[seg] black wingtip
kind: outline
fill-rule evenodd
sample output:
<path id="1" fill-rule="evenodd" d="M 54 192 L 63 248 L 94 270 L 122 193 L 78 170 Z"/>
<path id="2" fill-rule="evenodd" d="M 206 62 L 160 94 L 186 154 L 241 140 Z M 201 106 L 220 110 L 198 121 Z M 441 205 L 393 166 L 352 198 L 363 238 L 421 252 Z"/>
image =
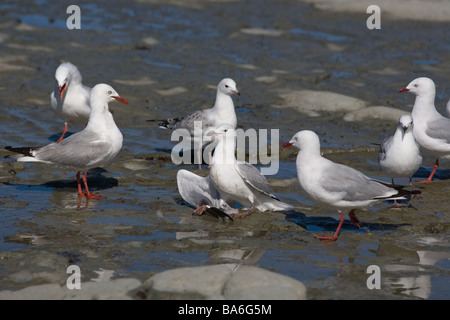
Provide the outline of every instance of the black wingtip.
<path id="1" fill-rule="evenodd" d="M 223 211 L 215 207 L 210 207 L 206 209 L 205 213 L 213 217 L 215 217 L 220 219 L 223 221 L 227 220 L 228 219 L 232 221 L 234 221 L 232 217 Z"/>
<path id="2" fill-rule="evenodd" d="M 395 185 L 388 183 L 386 183 L 381 181 L 373 180 L 388 187 L 395 189 L 397 192 L 397 194 L 391 196 L 385 197 L 377 197 L 374 199 L 386 200 L 391 199 L 408 196 L 421 194 L 423 192 L 421 191 L 416 189 L 410 190 L 403 189 L 407 187 L 408 186 L 399 185 Z"/>
<path id="3" fill-rule="evenodd" d="M 9 151 L 21 154 L 27 156 L 33 156 L 31 152 L 37 148 L 31 147 L 18 147 L 6 146 L 5 149 Z"/>
<path id="4" fill-rule="evenodd" d="M 212 207 L 208 205 L 205 205 L 202 200 L 200 205 L 205 207 L 205 210 L 200 213 L 198 213 L 195 211 L 191 214 L 194 215 L 202 215 L 206 214 L 212 217 L 214 217 L 224 221 L 228 219 L 232 221 L 234 221 L 231 215 L 229 215 L 220 209 L 215 207 Z"/>

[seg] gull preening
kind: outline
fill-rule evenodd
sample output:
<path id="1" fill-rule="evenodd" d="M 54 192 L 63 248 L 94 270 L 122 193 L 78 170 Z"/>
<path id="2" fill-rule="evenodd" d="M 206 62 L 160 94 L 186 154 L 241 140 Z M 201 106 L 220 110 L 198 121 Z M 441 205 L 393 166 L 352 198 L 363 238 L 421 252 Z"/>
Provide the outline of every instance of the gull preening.
<path id="1" fill-rule="evenodd" d="M 292 205 L 285 203 L 278 199 L 264 175 L 254 166 L 246 162 L 236 160 L 235 155 L 235 143 L 236 136 L 235 129 L 229 125 L 222 125 L 210 132 L 219 140 L 212 159 L 210 174 L 206 177 L 202 177 L 184 170 L 178 172 L 177 179 L 179 191 L 184 200 L 197 207 L 195 214 L 201 214 L 210 207 L 215 207 L 234 217 L 244 217 L 252 213 L 256 210 L 263 211 L 291 211 L 295 209 Z M 249 210 L 247 213 L 237 213 L 236 203 L 242 206 L 242 209 Z"/>
<path id="2" fill-rule="evenodd" d="M 377 202 L 385 200 L 404 199 L 406 195 L 419 194 L 421 191 L 411 191 L 405 190 L 400 186 L 394 186 L 371 178 L 359 171 L 346 165 L 335 163 L 323 157 L 320 152 L 320 142 L 319 138 L 315 132 L 308 130 L 304 130 L 296 133 L 290 141 L 282 145 L 285 147 L 296 146 L 299 150 L 296 161 L 297 176 L 300 185 L 310 197 L 317 201 L 331 206 L 337 209 L 340 216 L 340 222 L 333 236 L 316 237 L 324 241 L 333 241 L 338 239 L 339 232 L 344 220 L 342 209 L 346 208 L 350 209 L 349 215 L 350 219 L 357 228 L 360 228 L 360 221 L 355 215 L 356 209 L 367 207 Z"/>
<path id="3" fill-rule="evenodd" d="M 89 118 L 90 110 L 90 98 L 91 88 L 86 86 L 82 82 L 82 77 L 80 72 L 76 66 L 69 62 L 63 62 L 56 70 L 55 75 L 56 83 L 55 88 L 50 97 L 51 106 L 58 116 L 62 118 L 65 122 L 65 127 L 63 132 L 57 143 L 61 142 L 68 129 L 68 122 L 84 122 L 83 126 Z"/>
<path id="4" fill-rule="evenodd" d="M 407 177 L 409 178 L 409 183 L 412 184 L 412 177 L 422 164 L 422 158 L 419 146 L 414 138 L 413 131 L 414 125 L 412 117 L 409 115 L 402 115 L 399 119 L 395 134 L 387 138 L 381 143 L 378 160 L 380 169 L 386 175 L 391 178 L 393 185 L 394 183 L 394 178 Z"/>
<path id="5" fill-rule="evenodd" d="M 211 179 L 210 175 L 203 177 L 184 169 L 180 169 L 177 173 L 177 185 L 180 194 L 185 201 L 196 208 L 192 214 L 201 215 L 205 213 L 223 220 L 227 218 L 233 220 L 229 214 L 236 210 L 229 205 L 221 196 L 219 192 L 215 187 Z"/>
<path id="6" fill-rule="evenodd" d="M 431 155 L 436 159 L 435 164 L 431 173 L 427 180 L 421 182 L 430 183 L 439 165 L 439 159 L 450 159 L 450 119 L 441 115 L 436 109 L 434 102 L 435 100 L 435 83 L 431 78 L 421 77 L 415 79 L 404 88 L 397 91 L 400 92 L 409 92 L 416 95 L 415 101 L 411 115 L 414 122 L 414 127 L 413 134 L 415 139 L 419 145 L 422 152 Z"/>
<path id="7" fill-rule="evenodd" d="M 243 216 L 253 213 L 255 210 L 264 211 L 291 211 L 295 209 L 292 205 L 282 202 L 274 193 L 265 176 L 261 174 L 259 170 L 251 164 L 244 161 L 238 161 L 235 156 L 236 144 L 236 131 L 232 126 L 226 125 L 221 125 L 216 129 L 211 132 L 218 141 L 212 160 L 210 172 L 211 180 L 223 199 L 228 203 L 237 202 L 245 208 L 251 209 Z"/>
<path id="8" fill-rule="evenodd" d="M 108 106 L 108 102 L 117 101 L 128 105 L 127 100 L 123 98 L 110 86 L 106 84 L 97 84 L 92 90 L 90 98 L 91 111 L 87 125 L 83 130 L 72 135 L 58 143 L 53 142 L 43 147 L 24 147 L 18 148 L 6 147 L 7 150 L 23 154 L 17 161 L 24 162 L 38 162 L 56 166 L 63 169 L 77 171 L 76 178 L 77 176 L 78 192 L 79 196 L 85 196 L 90 199 L 103 199 L 99 195 L 91 193 L 88 188 L 86 173 L 90 168 L 101 167 L 112 161 L 116 156 L 122 147 L 123 137 L 113 118 Z M 84 172 L 82 179 L 85 187 L 85 193 L 82 192 L 80 177 L 80 172 Z"/>
<path id="9" fill-rule="evenodd" d="M 202 158 L 201 154 L 203 147 L 211 142 L 211 137 L 208 132 L 222 124 L 229 124 L 232 128 L 236 128 L 237 124 L 237 118 L 233 101 L 231 96 L 236 94 L 241 95 L 236 85 L 235 81 L 229 78 L 225 78 L 219 82 L 217 88 L 216 99 L 213 107 L 209 109 L 199 110 L 187 116 L 183 117 L 170 118 L 166 120 L 161 120 L 159 127 L 173 131 L 179 129 L 186 129 L 190 135 L 187 139 L 189 145 L 198 146 L 197 151 L 196 149 L 199 167 L 201 170 Z M 196 121 L 202 130 L 202 135 L 198 136 L 194 136 L 194 132 Z"/>

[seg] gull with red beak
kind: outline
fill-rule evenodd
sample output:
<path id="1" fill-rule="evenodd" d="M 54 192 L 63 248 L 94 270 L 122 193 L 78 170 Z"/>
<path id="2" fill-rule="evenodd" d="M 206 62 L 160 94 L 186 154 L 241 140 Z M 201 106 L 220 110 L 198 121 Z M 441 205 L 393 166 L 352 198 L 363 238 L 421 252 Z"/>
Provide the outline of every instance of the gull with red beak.
<path id="1" fill-rule="evenodd" d="M 411 115 L 414 122 L 414 126 L 413 135 L 420 147 L 421 152 L 433 156 L 436 160 L 432 171 L 427 180 L 415 182 L 431 182 L 434 175 L 439 166 L 439 159 L 450 159 L 450 119 L 442 115 L 437 111 L 434 103 L 435 97 L 435 83 L 431 78 L 421 77 L 414 80 L 406 87 L 397 91 L 400 92 L 409 92 L 416 95 L 415 101 Z"/>
<path id="2" fill-rule="evenodd" d="M 52 165 L 67 170 L 77 171 L 78 192 L 79 196 L 85 196 L 90 199 L 103 199 L 99 195 L 91 193 L 88 188 L 86 173 L 90 168 L 101 167 L 112 161 L 116 156 L 122 147 L 123 137 L 120 131 L 116 125 L 108 106 L 108 102 L 117 101 L 128 105 L 128 101 L 120 96 L 112 87 L 106 84 L 98 84 L 92 90 L 90 98 L 91 111 L 87 125 L 83 130 L 72 135 L 58 143 L 51 143 L 43 147 L 23 147 L 19 148 L 5 147 L 8 150 L 23 154 L 17 160 L 21 162 L 38 162 Z M 80 172 L 85 172 L 82 178 L 85 188 L 85 193 L 82 192 L 80 177 Z"/>
<path id="3" fill-rule="evenodd" d="M 304 130 L 296 133 L 290 141 L 283 144 L 284 148 L 294 146 L 299 149 L 296 161 L 297 176 L 300 185 L 311 198 L 318 202 L 329 205 L 337 209 L 340 216 L 340 222 L 333 236 L 316 237 L 323 241 L 333 241 L 337 240 L 344 218 L 343 214 L 341 210 L 345 208 L 350 209 L 349 216 L 354 225 L 360 229 L 360 222 L 355 213 L 356 209 L 364 208 L 383 200 L 405 199 L 405 195 L 420 194 L 420 191 L 413 191 L 403 190 L 403 186 L 395 186 L 371 178 L 359 171 L 348 166 L 332 162 L 321 155 L 319 138 L 315 132 L 308 130 Z"/>
<path id="4" fill-rule="evenodd" d="M 76 66 L 69 62 L 63 62 L 57 69 L 55 73 L 56 83 L 54 91 L 52 92 L 50 101 L 52 109 L 58 114 L 58 116 L 65 120 L 65 127 L 63 133 L 57 142 L 61 142 L 68 129 L 68 122 L 81 122 L 86 123 L 89 117 L 90 109 L 89 99 L 90 97 L 91 88 L 84 85 L 83 86 L 81 74 Z"/>

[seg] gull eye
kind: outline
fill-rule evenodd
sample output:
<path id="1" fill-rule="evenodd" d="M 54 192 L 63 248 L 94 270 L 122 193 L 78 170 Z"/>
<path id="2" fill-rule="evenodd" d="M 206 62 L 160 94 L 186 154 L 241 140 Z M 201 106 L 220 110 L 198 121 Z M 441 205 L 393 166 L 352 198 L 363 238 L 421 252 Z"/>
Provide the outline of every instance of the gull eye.
<path id="1" fill-rule="evenodd" d="M 229 88 L 229 86 L 227 85 L 224 86 L 227 88 Z"/>
<path id="2" fill-rule="evenodd" d="M 417 88 L 418 86 L 418 84 L 413 84 L 415 85 L 413 86 Z"/>
<path id="3" fill-rule="evenodd" d="M 109 89 L 108 94 L 112 94 L 112 91 L 110 90 Z"/>
<path id="4" fill-rule="evenodd" d="M 224 129 L 224 132 L 227 132 L 228 130 L 229 129 Z"/>

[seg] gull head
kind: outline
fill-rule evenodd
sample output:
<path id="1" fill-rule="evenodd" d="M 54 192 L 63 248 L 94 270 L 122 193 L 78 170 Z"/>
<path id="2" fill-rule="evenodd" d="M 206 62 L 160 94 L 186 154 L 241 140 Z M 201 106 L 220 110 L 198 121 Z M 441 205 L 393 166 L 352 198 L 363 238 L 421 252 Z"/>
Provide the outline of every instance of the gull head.
<path id="1" fill-rule="evenodd" d="M 106 103 L 106 104 L 112 101 L 118 101 L 125 104 L 128 104 L 128 101 L 122 97 L 110 86 L 106 84 L 98 84 L 92 88 L 91 95 L 91 107 L 95 106 L 96 103 L 93 103 L 93 101 L 98 101 L 102 102 L 102 104 Z"/>
<path id="2" fill-rule="evenodd" d="M 234 137 L 236 134 L 234 127 L 229 124 L 222 124 L 210 131 L 210 135 L 218 137 Z"/>
<path id="3" fill-rule="evenodd" d="M 282 146 L 284 148 L 291 147 L 289 146 L 294 146 L 302 151 L 302 150 L 314 148 L 315 149 L 319 149 L 320 152 L 320 142 L 319 138 L 315 132 L 308 130 L 303 130 L 296 133 L 289 142 L 284 143 Z"/>
<path id="4" fill-rule="evenodd" d="M 435 84 L 433 80 L 429 78 L 425 77 L 419 77 L 410 82 L 406 87 L 399 90 L 398 91 L 399 93 L 404 92 L 410 92 L 416 95 L 416 96 L 420 96 L 432 94 L 434 95 L 435 93 Z"/>
<path id="5" fill-rule="evenodd" d="M 235 94 L 240 95 L 240 93 L 237 89 L 235 81 L 229 78 L 224 78 L 226 79 L 221 80 L 218 85 L 218 91 L 230 96 Z"/>
<path id="6" fill-rule="evenodd" d="M 412 115 L 403 115 L 399 118 L 399 122 L 398 124 L 401 129 L 405 132 L 409 129 L 410 129 L 410 132 L 413 128 L 413 120 L 411 116 Z"/>
<path id="7" fill-rule="evenodd" d="M 56 69 L 55 76 L 59 93 L 62 101 L 66 91 L 68 87 L 71 82 L 81 82 L 82 78 L 80 72 L 76 66 L 69 62 L 64 62 Z"/>
<path id="8" fill-rule="evenodd" d="M 411 132 L 413 129 L 413 120 L 410 114 L 406 115 L 402 115 L 399 119 L 398 125 L 398 129 L 401 130 L 402 134 L 402 140 L 403 138 L 407 132 Z"/>

